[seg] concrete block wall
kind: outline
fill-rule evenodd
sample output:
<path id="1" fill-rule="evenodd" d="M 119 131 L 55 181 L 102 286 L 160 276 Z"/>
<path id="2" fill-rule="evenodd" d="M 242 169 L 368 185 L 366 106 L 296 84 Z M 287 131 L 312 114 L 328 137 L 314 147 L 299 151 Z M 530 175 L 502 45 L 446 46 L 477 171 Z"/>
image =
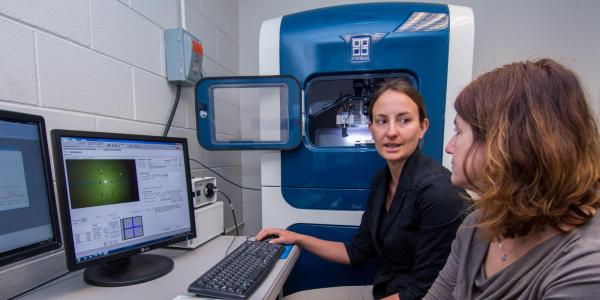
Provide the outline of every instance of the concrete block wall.
<path id="1" fill-rule="evenodd" d="M 176 87 L 166 81 L 163 30 L 182 25 L 203 41 L 205 52 L 203 68 L 207 76 L 229 76 L 239 74 L 238 0 L 63 0 L 45 1 L 23 0 L 2 0 L 0 7 L 0 109 L 44 115 L 48 131 L 58 128 L 63 129 L 161 135 L 166 123 L 175 97 Z M 169 135 L 187 138 L 191 157 L 213 168 L 235 182 L 241 182 L 241 155 L 239 151 L 209 152 L 200 147 L 196 137 L 193 87 L 184 87 Z M 7 298 L 66 271 L 64 260 L 64 250 L 0 268 L 0 298 Z M 218 179 L 219 188 L 230 196 L 238 213 L 238 223 L 242 215 L 241 192 L 237 187 Z M 192 176 L 215 176 L 211 172 L 191 161 Z M 231 211 L 225 210 L 226 229 L 233 230 Z M 45 270 L 44 274 L 36 274 L 35 270 Z"/>

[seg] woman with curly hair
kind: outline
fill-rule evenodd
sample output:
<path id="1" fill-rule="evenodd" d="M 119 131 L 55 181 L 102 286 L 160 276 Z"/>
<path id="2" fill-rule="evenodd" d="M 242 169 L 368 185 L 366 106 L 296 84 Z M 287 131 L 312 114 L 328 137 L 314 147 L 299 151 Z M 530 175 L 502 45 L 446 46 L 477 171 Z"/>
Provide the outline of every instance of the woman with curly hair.
<path id="1" fill-rule="evenodd" d="M 467 188 L 479 195 L 473 204 L 474 210 L 465 220 L 459 229 L 448 261 L 424 299 L 598 299 L 600 295 L 600 214 L 596 212 L 600 206 L 600 137 L 598 128 L 576 75 L 553 60 L 544 59 L 534 62 L 513 63 L 484 74 L 467 86 L 456 99 L 456 133 L 447 146 L 446 151 L 453 156 L 451 181 L 456 185 Z"/>

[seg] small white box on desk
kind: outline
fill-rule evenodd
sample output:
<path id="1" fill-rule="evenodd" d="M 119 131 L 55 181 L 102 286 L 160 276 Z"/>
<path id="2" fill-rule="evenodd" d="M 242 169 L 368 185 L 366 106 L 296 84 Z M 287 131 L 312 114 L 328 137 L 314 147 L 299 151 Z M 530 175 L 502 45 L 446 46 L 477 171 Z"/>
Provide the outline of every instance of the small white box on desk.
<path id="1" fill-rule="evenodd" d="M 196 248 L 201 245 L 224 232 L 223 207 L 223 203 L 217 201 L 201 207 L 195 208 L 194 212 L 195 216 L 195 222 L 197 237 L 193 239 L 186 241 L 170 245 L 172 247 L 191 249 Z"/>
<path id="2" fill-rule="evenodd" d="M 207 205 L 211 203 L 216 202 L 217 198 L 217 194 L 216 179 L 213 177 L 193 177 L 191 180 L 192 186 L 194 207 L 197 208 L 201 206 Z"/>

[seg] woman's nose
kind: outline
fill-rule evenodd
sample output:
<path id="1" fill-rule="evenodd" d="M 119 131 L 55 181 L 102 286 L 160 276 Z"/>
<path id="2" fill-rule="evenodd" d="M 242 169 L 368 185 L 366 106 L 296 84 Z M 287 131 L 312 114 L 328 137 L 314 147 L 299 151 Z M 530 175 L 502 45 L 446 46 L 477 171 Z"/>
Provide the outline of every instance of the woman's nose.
<path id="1" fill-rule="evenodd" d="M 398 129 L 395 122 L 389 122 L 386 132 L 387 135 L 390 136 L 396 136 L 398 133 Z"/>
<path id="2" fill-rule="evenodd" d="M 446 146 L 445 148 L 445 152 L 449 154 L 453 154 L 455 145 L 455 137 L 453 136 Z"/>

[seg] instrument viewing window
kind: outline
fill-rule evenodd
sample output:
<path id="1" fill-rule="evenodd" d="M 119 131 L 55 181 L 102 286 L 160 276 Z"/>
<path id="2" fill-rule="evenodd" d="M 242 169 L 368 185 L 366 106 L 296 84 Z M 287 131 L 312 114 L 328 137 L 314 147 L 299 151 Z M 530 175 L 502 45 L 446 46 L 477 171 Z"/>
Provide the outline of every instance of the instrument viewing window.
<path id="1" fill-rule="evenodd" d="M 65 247 L 68 265 L 71 270 L 88 267 L 83 277 L 88 283 L 105 286 L 115 286 L 139 283 L 159 277 L 169 272 L 174 265 L 170 258 L 150 254 L 134 255 L 161 246 L 195 237 L 195 226 L 192 207 L 189 164 L 186 139 L 86 132 L 52 131 L 56 159 L 57 181 L 59 188 L 63 227 L 65 231 Z"/>
<path id="2" fill-rule="evenodd" d="M 60 240 L 50 168 L 44 119 L 40 116 L 10 112 L 0 110 L 0 219 L 3 223 L 0 227 L 0 266 L 37 254 L 59 248 Z"/>
<path id="3" fill-rule="evenodd" d="M 306 109 L 308 113 L 307 136 L 311 144 L 317 147 L 372 147 L 373 141 L 368 126 L 370 122 L 368 112 L 372 96 L 382 84 L 389 80 L 402 78 L 416 86 L 416 81 L 411 74 L 403 73 L 393 73 L 388 73 L 324 75 L 315 76 L 307 83 L 305 95 Z"/>

